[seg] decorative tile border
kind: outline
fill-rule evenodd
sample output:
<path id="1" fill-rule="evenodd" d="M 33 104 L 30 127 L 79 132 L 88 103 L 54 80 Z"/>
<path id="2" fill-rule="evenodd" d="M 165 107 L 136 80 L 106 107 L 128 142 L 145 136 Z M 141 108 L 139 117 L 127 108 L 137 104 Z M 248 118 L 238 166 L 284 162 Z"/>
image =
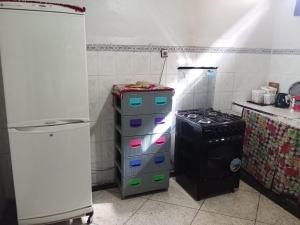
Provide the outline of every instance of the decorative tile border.
<path id="1" fill-rule="evenodd" d="M 277 55 L 300 55 L 300 49 L 273 49 L 272 52 L 272 54 Z"/>
<path id="2" fill-rule="evenodd" d="M 87 44 L 87 51 L 105 51 L 128 52 L 159 52 L 161 48 L 166 49 L 170 52 L 183 52 L 206 53 L 241 53 L 264 54 L 271 54 L 272 50 L 271 49 L 259 48 L 242 48 L 220 47 L 209 47 L 187 46 L 170 46 L 148 45 L 120 45 L 98 44 Z"/>
<path id="3" fill-rule="evenodd" d="M 161 48 L 166 49 L 170 52 L 178 52 L 207 53 L 234 53 L 257 54 L 261 54 L 290 55 L 300 55 L 300 49 L 280 49 L 258 48 L 245 48 L 223 47 L 209 47 L 187 46 L 171 46 L 149 45 L 123 45 L 101 44 L 87 44 L 87 51 L 102 51 L 125 52 L 159 52 Z"/>

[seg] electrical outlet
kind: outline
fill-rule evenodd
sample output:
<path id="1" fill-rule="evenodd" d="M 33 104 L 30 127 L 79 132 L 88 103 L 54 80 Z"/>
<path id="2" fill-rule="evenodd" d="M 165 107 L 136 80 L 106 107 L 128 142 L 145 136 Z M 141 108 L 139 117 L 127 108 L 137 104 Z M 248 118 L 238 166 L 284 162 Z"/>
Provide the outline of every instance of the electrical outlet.
<path id="1" fill-rule="evenodd" d="M 167 58 L 168 56 L 168 50 L 166 49 L 161 49 L 160 53 L 161 51 L 161 58 Z"/>

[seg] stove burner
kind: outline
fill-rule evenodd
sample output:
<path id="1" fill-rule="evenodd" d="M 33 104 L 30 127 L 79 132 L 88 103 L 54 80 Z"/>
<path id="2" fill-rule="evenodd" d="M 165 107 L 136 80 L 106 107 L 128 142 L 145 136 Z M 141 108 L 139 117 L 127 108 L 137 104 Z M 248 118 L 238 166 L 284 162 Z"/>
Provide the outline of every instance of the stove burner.
<path id="1" fill-rule="evenodd" d="M 188 119 L 189 120 L 193 121 L 195 123 L 201 124 L 205 125 L 218 123 L 219 124 L 229 123 L 241 119 L 237 117 L 236 116 L 225 113 L 219 112 L 221 111 L 216 111 L 212 109 L 195 109 L 193 110 L 183 110 L 178 112 L 178 116 L 179 115 Z"/>
<path id="2" fill-rule="evenodd" d="M 218 112 L 214 111 L 210 111 L 209 113 L 208 111 L 208 116 L 214 116 L 212 117 L 217 116 L 218 116 Z"/>
<path id="3" fill-rule="evenodd" d="M 197 123 L 209 124 L 212 123 L 212 120 L 203 118 L 204 119 L 200 119 Z"/>
<path id="4" fill-rule="evenodd" d="M 187 118 L 192 119 L 196 119 L 198 116 L 198 114 L 191 113 L 193 114 L 189 114 L 188 113 Z"/>

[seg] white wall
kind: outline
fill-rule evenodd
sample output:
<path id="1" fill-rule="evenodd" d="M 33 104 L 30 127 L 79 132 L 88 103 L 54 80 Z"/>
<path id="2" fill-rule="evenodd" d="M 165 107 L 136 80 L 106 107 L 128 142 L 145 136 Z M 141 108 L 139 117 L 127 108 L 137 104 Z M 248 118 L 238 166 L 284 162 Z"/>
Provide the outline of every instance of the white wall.
<path id="1" fill-rule="evenodd" d="M 267 82 L 269 73 L 271 71 L 269 79 L 277 81 L 272 78 L 280 75 L 275 67 L 282 64 L 281 69 L 285 71 L 289 63 L 289 56 L 281 56 L 278 61 L 275 56 L 255 50 L 257 48 L 281 48 L 296 47 L 300 45 L 295 34 L 299 32 L 297 19 L 293 17 L 290 11 L 295 0 L 162 0 L 91 0 L 87 1 L 69 0 L 67 2 L 87 6 L 86 20 L 87 44 L 139 45 L 197 46 L 210 47 L 226 47 L 241 48 L 246 51 L 232 51 L 235 53 L 205 53 L 189 51 L 185 52 L 178 51 L 170 53 L 163 76 L 163 84 L 175 87 L 174 110 L 208 106 L 226 111 L 231 109 L 231 100 L 249 98 L 250 90 L 258 87 Z M 113 121 L 110 91 L 112 84 L 134 82 L 138 80 L 147 80 L 151 82 L 158 82 L 163 62 L 158 52 L 128 52 L 123 49 L 122 51 L 88 51 L 88 64 L 91 126 L 91 135 L 93 179 L 94 184 L 100 184 L 109 182 L 113 180 Z M 217 77 L 208 78 L 204 71 L 190 71 L 180 72 L 176 69 L 179 65 L 212 66 L 219 66 Z M 296 67 L 297 58 L 293 60 Z M 252 53 L 248 48 L 254 49 Z"/>
<path id="2" fill-rule="evenodd" d="M 87 44 L 157 45 L 218 47 L 251 48 L 271 48 L 272 24 L 270 0 L 231 0 L 227 1 L 217 0 L 168 0 L 164 1 L 150 0 L 130 0 L 126 1 L 108 0 L 99 1 L 91 0 L 86 3 L 87 9 L 86 20 Z M 225 111 L 231 110 L 231 100 L 248 97 L 250 90 L 266 83 L 269 66 L 270 54 L 254 54 L 227 53 L 174 52 L 169 54 L 163 77 L 163 84 L 174 87 L 176 91 L 174 99 L 174 110 L 212 106 Z M 100 184 L 112 181 L 113 177 L 113 146 L 113 111 L 111 105 L 110 87 L 116 83 L 127 83 L 145 80 L 152 82 L 158 82 L 163 63 L 158 52 L 98 51 L 88 51 L 88 66 L 90 99 L 91 135 L 93 179 L 94 184 Z M 207 78 L 205 71 L 178 71 L 177 67 L 181 65 L 208 66 L 219 66 L 217 77 Z"/>
<path id="3" fill-rule="evenodd" d="M 221 46 L 250 47 L 271 47 L 270 39 L 272 34 L 272 7 L 274 0 L 168 0 L 128 0 L 124 1 L 120 0 L 63 0 L 64 3 L 79 5 L 87 7 L 86 18 L 87 43 L 126 44 L 132 44 L 173 45 Z M 45 1 L 61 3 L 61 0 L 45 0 Z"/>
<path id="4" fill-rule="evenodd" d="M 85 3 L 87 7 L 87 15 L 86 19 L 87 29 L 87 43 L 94 43 L 121 44 L 133 44 L 174 45 L 190 45 L 209 46 L 214 45 L 223 47 L 227 46 L 270 47 L 270 33 L 271 29 L 270 4 L 271 0 L 179 0 L 129 0 L 125 1 L 115 0 L 90 0 Z"/>
<path id="5" fill-rule="evenodd" d="M 243 54 L 211 54 L 191 53 L 183 54 L 171 53 L 168 59 L 164 74 L 162 83 L 175 88 L 174 107 L 174 111 L 180 109 L 187 109 L 203 107 L 212 107 L 225 111 L 230 111 L 231 107 L 232 99 L 238 99 L 248 97 L 251 89 L 256 88 L 266 83 L 269 64 L 269 55 Z M 110 90 L 112 85 L 116 83 L 130 83 L 139 80 L 145 80 L 157 83 L 159 80 L 159 76 L 163 63 L 158 53 L 152 53 L 112 52 L 88 52 L 88 59 L 90 98 L 90 108 L 91 128 L 92 140 L 91 138 L 94 183 L 102 183 L 109 182 L 113 176 L 113 171 L 101 171 L 113 167 L 113 110 L 111 104 L 111 97 Z M 192 71 L 179 72 L 177 69 L 185 59 L 190 64 L 197 65 L 199 59 L 206 62 L 200 65 L 214 65 L 219 67 L 218 72 L 215 78 L 207 76 L 205 71 L 196 70 Z"/>
<path id="6" fill-rule="evenodd" d="M 293 16 L 296 0 L 292 0 L 286 1 L 274 0 L 274 26 L 273 31 L 272 44 L 274 49 L 294 49 L 294 51 L 289 54 L 272 54 L 271 59 L 270 68 L 268 80 L 280 83 L 280 92 L 287 92 L 290 85 L 297 81 L 300 81 L 300 57 L 299 53 L 300 43 L 300 17 Z M 296 55 L 297 50 L 298 48 L 298 55 Z"/>
<path id="7" fill-rule="evenodd" d="M 299 39 L 300 33 L 300 17 L 294 16 L 294 12 L 296 3 L 296 0 L 274 0 L 273 7 L 273 20 L 274 22 L 272 39 L 273 41 L 271 46 L 275 49 L 295 49 L 300 48 L 300 43 Z"/>
<path id="8" fill-rule="evenodd" d="M 248 97 L 250 90 L 266 83 L 267 73 L 269 66 L 269 55 L 244 54 L 224 54 L 186 53 L 182 54 L 174 53 L 170 53 L 163 76 L 162 83 L 175 88 L 174 105 L 173 110 L 197 108 L 202 107 L 213 107 L 225 111 L 230 111 L 232 99 L 238 99 Z M 120 83 L 130 83 L 142 80 L 157 83 L 162 69 L 163 62 L 158 53 L 154 52 L 88 52 L 89 93 L 90 103 L 91 135 L 93 179 L 94 184 L 100 184 L 112 181 L 113 175 L 113 170 L 106 171 L 107 168 L 113 167 L 114 150 L 113 145 L 113 110 L 111 104 L 111 96 L 110 91 L 113 84 Z M 187 61 L 184 64 L 198 65 L 200 60 L 200 65 L 207 66 L 219 66 L 218 72 L 215 78 L 211 77 L 209 81 L 205 71 L 198 71 L 200 70 L 180 72 L 176 68 L 182 64 L 182 61 Z M 174 136 L 174 130 L 172 132 Z"/>

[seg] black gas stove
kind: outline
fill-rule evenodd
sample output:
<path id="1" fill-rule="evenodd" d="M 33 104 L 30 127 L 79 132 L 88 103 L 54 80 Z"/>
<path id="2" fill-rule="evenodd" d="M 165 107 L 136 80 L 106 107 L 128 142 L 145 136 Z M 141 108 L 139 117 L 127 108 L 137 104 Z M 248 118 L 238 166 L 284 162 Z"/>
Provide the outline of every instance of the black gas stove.
<path id="1" fill-rule="evenodd" d="M 189 110 L 178 111 L 176 115 L 175 161 L 175 167 L 176 181 L 190 193 L 194 198 L 198 200 L 207 196 L 225 192 L 232 191 L 239 186 L 240 171 L 243 140 L 245 127 L 245 123 L 240 117 L 211 109 L 193 109 Z"/>
<path id="2" fill-rule="evenodd" d="M 202 126 L 209 126 L 219 124 L 231 123 L 233 122 L 240 121 L 240 117 L 233 115 L 225 113 L 219 112 L 221 111 L 216 111 L 212 109 L 197 109 L 195 110 L 186 110 L 178 111 L 177 114 L 178 117 L 181 117 L 194 123 L 198 124 Z"/>

